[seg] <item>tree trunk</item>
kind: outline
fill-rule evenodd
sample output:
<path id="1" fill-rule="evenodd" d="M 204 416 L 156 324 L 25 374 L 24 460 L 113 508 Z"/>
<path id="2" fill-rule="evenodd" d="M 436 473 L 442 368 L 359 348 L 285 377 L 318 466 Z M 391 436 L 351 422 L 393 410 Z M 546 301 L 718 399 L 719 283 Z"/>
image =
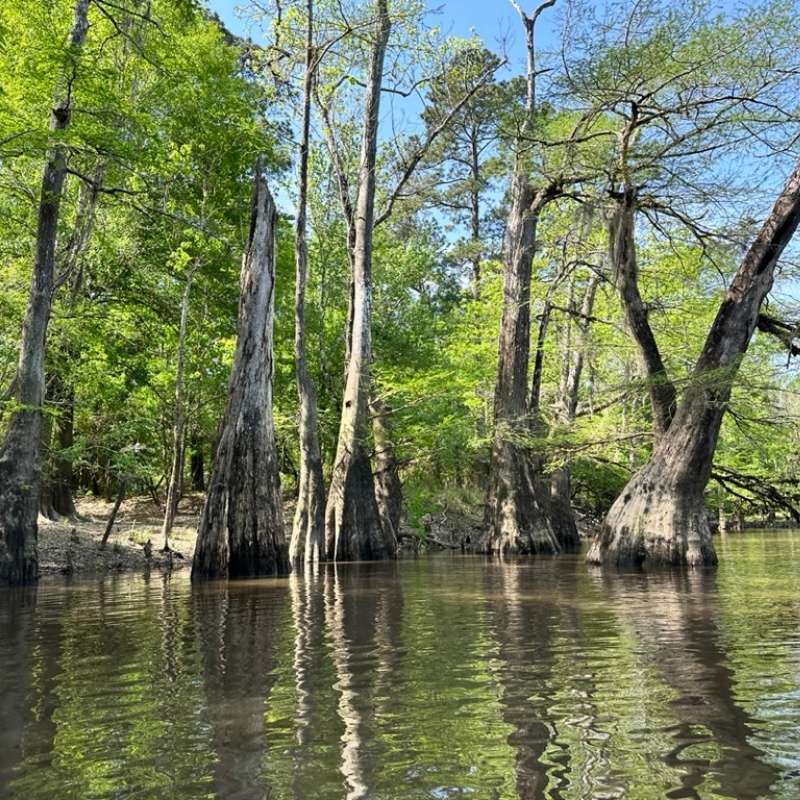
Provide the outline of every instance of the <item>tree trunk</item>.
<path id="1" fill-rule="evenodd" d="M 313 14 L 313 0 L 307 0 L 307 32 L 302 124 L 298 163 L 298 202 L 295 235 L 296 282 L 295 289 L 295 330 L 294 353 L 299 406 L 300 475 L 298 485 L 298 496 L 289 549 L 290 562 L 295 566 L 325 559 L 325 491 L 321 452 L 318 434 L 317 391 L 306 364 L 305 296 L 308 270 L 308 251 L 306 237 L 306 227 L 311 105 L 314 77 Z"/>
<path id="2" fill-rule="evenodd" d="M 47 328 L 50 316 L 55 273 L 55 250 L 62 193 L 67 171 L 67 152 L 58 135 L 69 127 L 72 97 L 70 79 L 87 33 L 89 0 L 76 0 L 74 17 L 68 40 L 69 60 L 73 62 L 63 76 L 63 82 L 56 90 L 50 118 L 50 130 L 54 135 L 47 152 L 38 211 L 36 250 L 28 302 L 23 328 L 15 385 L 15 399 L 19 405 L 11 418 L 0 452 L 0 581 L 16 584 L 35 581 L 38 577 L 37 524 L 40 478 L 38 455 L 42 407 L 44 396 L 44 361 Z"/>
<path id="3" fill-rule="evenodd" d="M 205 475 L 204 464 L 203 443 L 197 435 L 193 433 L 190 444 L 190 468 L 192 487 L 193 491 L 202 493 L 205 489 Z"/>
<path id="4" fill-rule="evenodd" d="M 162 526 L 163 550 L 169 551 L 169 536 L 176 516 L 182 488 L 182 481 L 185 458 L 185 424 L 184 395 L 185 350 L 191 289 L 196 264 L 187 275 L 181 306 L 177 354 L 173 438 L 173 458 L 165 505 L 165 512 Z"/>
<path id="5" fill-rule="evenodd" d="M 272 410 L 273 328 L 275 253 L 274 246 L 276 210 L 261 168 L 257 165 L 254 183 L 249 238 L 242 265 L 237 342 L 226 405 L 205 504 L 200 521 L 192 571 L 192 578 L 234 577 L 285 574 L 289 569 L 287 546 L 285 541 Z"/>
<path id="6" fill-rule="evenodd" d="M 370 387 L 371 335 L 371 282 L 376 160 L 380 98 L 385 54 L 390 30 L 387 0 L 376 0 L 378 26 L 370 59 L 365 99 L 363 133 L 355 214 L 355 241 L 353 267 L 352 343 L 350 349 L 337 448 L 326 509 L 326 548 L 334 560 L 381 559 L 395 556 L 395 547 L 390 532 L 383 532 L 375 498 L 375 486 L 367 446 L 368 396 Z"/>
<path id="7" fill-rule="evenodd" d="M 570 348 L 573 352 L 564 352 L 563 357 L 566 365 L 562 382 L 561 410 L 564 420 L 568 423 L 574 421 L 577 409 L 580 381 L 583 368 L 586 343 L 595 296 L 599 280 L 596 274 L 592 274 L 586 287 L 580 309 L 577 327 L 577 338 Z M 550 521 L 560 545 L 565 550 L 574 550 L 580 547 L 580 539 L 572 506 L 571 476 L 569 462 L 560 468 L 554 471 L 551 477 L 550 494 Z"/>
<path id="8" fill-rule="evenodd" d="M 119 476 L 117 496 L 106 526 L 103 536 L 99 545 L 101 549 L 104 549 L 111 534 L 120 508 L 125 498 L 127 486 L 127 480 L 125 476 Z"/>
<path id="9" fill-rule="evenodd" d="M 59 382 L 59 394 L 61 409 L 56 421 L 56 437 L 57 451 L 55 455 L 51 489 L 52 493 L 53 508 L 58 515 L 69 518 L 75 517 L 76 513 L 72 491 L 73 471 L 72 457 L 68 452 L 74 445 L 74 387 Z"/>
<path id="10" fill-rule="evenodd" d="M 579 395 L 580 382 L 584 364 L 586 345 L 596 293 L 600 278 L 593 272 L 586 287 L 581 305 L 578 324 L 578 337 L 574 348 L 574 356 L 569 364 L 561 398 L 562 413 L 568 422 L 573 421 L 576 417 Z M 565 354 L 567 361 L 573 354 Z"/>
<path id="11" fill-rule="evenodd" d="M 717 560 L 712 541 L 703 495 L 709 477 L 720 428 L 735 377 L 756 325 L 760 306 L 772 286 L 775 264 L 800 223 L 800 167 L 798 163 L 755 240 L 745 255 L 720 306 L 694 370 L 692 378 L 668 431 L 657 444 L 650 459 L 632 478 L 612 507 L 586 558 L 592 563 L 714 565 Z"/>
<path id="12" fill-rule="evenodd" d="M 558 552 L 560 548 L 548 519 L 541 492 L 540 467 L 524 440 L 531 436 L 527 386 L 530 343 L 530 284 L 538 215 L 545 201 L 545 192 L 535 192 L 522 174 L 515 174 L 512 188 L 512 203 L 507 225 L 504 249 L 503 306 L 501 322 L 494 409 L 495 433 L 490 470 L 490 486 L 487 507 L 488 534 L 486 548 L 489 552 L 530 554 Z"/>
<path id="13" fill-rule="evenodd" d="M 640 363 L 646 379 L 651 403 L 653 428 L 657 438 L 663 436 L 669 427 L 676 408 L 676 390 L 669 378 L 648 318 L 648 309 L 640 294 L 638 286 L 638 272 L 634 234 L 636 199 L 634 190 L 627 188 L 616 201 L 609 222 L 609 248 L 610 258 L 615 271 L 617 286 L 629 331 L 637 346 Z"/>
<path id="14" fill-rule="evenodd" d="M 383 530 L 390 533 L 396 543 L 399 533 L 402 514 L 403 498 L 402 485 L 399 473 L 399 465 L 396 455 L 389 418 L 391 412 L 384 401 L 374 391 L 369 405 L 373 423 L 373 433 L 375 456 L 375 486 L 376 500 Z"/>
<path id="15" fill-rule="evenodd" d="M 39 449 L 38 453 L 40 478 L 39 485 L 39 514 L 47 520 L 56 520 L 58 516 L 54 508 L 53 499 L 51 465 L 52 441 L 52 415 L 48 412 L 43 412 L 39 432 Z"/>

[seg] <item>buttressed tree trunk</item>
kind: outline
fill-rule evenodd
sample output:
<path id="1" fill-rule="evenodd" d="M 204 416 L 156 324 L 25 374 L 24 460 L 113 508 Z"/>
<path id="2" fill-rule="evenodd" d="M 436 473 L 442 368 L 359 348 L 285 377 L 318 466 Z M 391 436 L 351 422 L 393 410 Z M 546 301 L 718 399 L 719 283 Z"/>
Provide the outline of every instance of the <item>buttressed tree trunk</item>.
<path id="1" fill-rule="evenodd" d="M 534 458 L 527 440 L 539 425 L 532 426 L 528 397 L 528 373 L 530 350 L 530 287 L 538 218 L 545 205 L 556 196 L 558 186 L 552 181 L 536 189 L 528 178 L 525 151 L 530 146 L 521 139 L 517 143 L 517 151 L 511 189 L 511 206 L 507 221 L 503 252 L 503 302 L 498 350 L 498 365 L 494 399 L 494 432 L 486 513 L 487 531 L 486 548 L 488 552 L 530 554 L 559 552 L 560 548 L 549 520 L 547 510 L 548 499 L 542 484 L 541 459 Z M 536 121 L 536 84 L 535 25 L 540 14 L 556 2 L 551 0 L 540 3 L 532 15 L 528 15 L 515 0 L 510 0 L 519 14 L 526 34 L 527 52 L 527 79 L 526 118 L 521 133 L 528 134 Z"/>
<path id="2" fill-rule="evenodd" d="M 648 384 L 654 431 L 657 438 L 663 435 L 669 427 L 676 407 L 676 391 L 669 378 L 654 335 L 649 323 L 647 307 L 640 294 L 638 283 L 638 271 L 634 233 L 636 202 L 635 191 L 627 186 L 620 196 L 616 198 L 609 221 L 609 253 L 616 277 L 617 286 L 629 331 L 637 346 L 641 366 Z"/>
<path id="3" fill-rule="evenodd" d="M 503 300 L 494 406 L 495 436 L 492 454 L 487 514 L 489 527 L 487 549 L 493 552 L 533 554 L 558 552 L 560 548 L 548 519 L 545 499 L 542 494 L 538 459 L 533 458 L 525 439 L 530 436 L 530 426 L 527 383 L 530 343 L 530 284 L 538 214 L 545 201 L 545 194 L 535 192 L 524 175 L 516 174 L 512 188 L 512 204 L 507 224 L 504 252 Z"/>
<path id="4" fill-rule="evenodd" d="M 317 425 L 317 399 L 316 388 L 306 366 L 305 329 L 305 297 L 308 265 L 306 227 L 311 104 L 314 74 L 313 19 L 313 0 L 307 0 L 307 37 L 301 138 L 299 150 L 298 181 L 298 203 L 295 233 L 296 284 L 295 289 L 295 366 L 299 403 L 300 472 L 297 503 L 289 549 L 290 561 L 295 566 L 325 558 L 324 536 L 325 522 L 325 491 L 321 453 Z"/>
<path id="5" fill-rule="evenodd" d="M 17 584 L 35 581 L 38 573 L 37 537 L 37 518 L 40 480 L 38 452 L 45 385 L 44 361 L 47 329 L 50 317 L 55 275 L 55 250 L 62 194 L 67 172 L 67 151 L 58 136 L 69 127 L 72 108 L 71 79 L 88 31 L 88 0 L 77 0 L 67 44 L 70 64 L 54 94 L 49 130 L 55 135 L 46 155 L 38 213 L 35 259 L 22 335 L 18 365 L 14 386 L 14 399 L 18 405 L 10 420 L 5 439 L 0 447 L 0 581 Z"/>
<path id="6" fill-rule="evenodd" d="M 261 168 L 257 165 L 253 192 L 250 231 L 241 271 L 237 344 L 233 362 L 228 395 L 206 499 L 199 526 L 192 572 L 192 578 L 233 577 L 285 574 L 289 571 L 288 550 L 285 539 L 272 409 L 273 329 L 276 209 Z"/>
<path id="7" fill-rule="evenodd" d="M 348 363 L 337 447 L 326 509 L 326 547 L 334 560 L 359 560 L 382 559 L 394 556 L 395 546 L 391 534 L 382 529 L 375 496 L 375 487 L 367 445 L 368 427 L 368 396 L 370 388 L 371 334 L 371 282 L 375 187 L 375 171 L 381 89 L 385 54 L 391 25 L 386 0 L 376 0 L 377 24 L 368 70 L 355 218 L 355 237 L 353 267 L 352 341 Z"/>
<path id="8" fill-rule="evenodd" d="M 717 560 L 712 541 L 703 495 L 710 473 L 721 424 L 735 377 L 756 325 L 760 306 L 772 287 L 775 264 L 800 223 L 800 167 L 798 163 L 756 238 L 745 255 L 722 301 L 693 372 L 693 376 L 668 430 L 657 444 L 649 461 L 634 475 L 608 513 L 601 531 L 589 551 L 586 559 L 592 563 L 701 565 L 715 564 Z"/>

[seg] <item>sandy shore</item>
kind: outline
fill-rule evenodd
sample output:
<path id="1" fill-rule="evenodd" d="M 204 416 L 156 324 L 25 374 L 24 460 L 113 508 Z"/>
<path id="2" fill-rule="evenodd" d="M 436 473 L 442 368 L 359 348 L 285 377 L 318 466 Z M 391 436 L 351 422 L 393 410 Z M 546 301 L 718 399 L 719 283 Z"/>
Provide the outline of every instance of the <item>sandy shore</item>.
<path id="1" fill-rule="evenodd" d="M 99 546 L 114 504 L 94 497 L 76 499 L 77 516 L 73 519 L 50 520 L 39 517 L 39 562 L 41 574 L 87 574 L 126 571 L 143 571 L 147 568 L 168 569 L 189 568 L 195 543 L 197 524 L 203 501 L 202 495 L 192 495 L 182 498 L 170 541 L 173 555 L 161 552 L 163 545 L 161 537 L 162 513 L 149 497 L 133 497 L 123 503 L 116 517 L 114 528 L 105 547 Z M 145 545 L 149 540 L 152 549 L 149 563 L 145 553 Z"/>

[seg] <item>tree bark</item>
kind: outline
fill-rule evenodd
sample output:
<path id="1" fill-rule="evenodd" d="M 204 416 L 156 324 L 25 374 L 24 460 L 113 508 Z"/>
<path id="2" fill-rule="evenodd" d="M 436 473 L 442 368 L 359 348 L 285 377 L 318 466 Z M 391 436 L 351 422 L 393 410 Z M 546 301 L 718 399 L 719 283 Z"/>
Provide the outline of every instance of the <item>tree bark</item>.
<path id="1" fill-rule="evenodd" d="M 634 234 L 636 202 L 635 190 L 627 188 L 616 200 L 609 222 L 609 255 L 615 271 L 618 291 L 629 331 L 637 346 L 641 367 L 646 377 L 652 412 L 652 424 L 657 438 L 663 436 L 671 424 L 677 401 L 676 390 L 669 378 L 648 318 L 648 309 L 641 296 L 638 285 L 638 272 Z"/>
<path id="2" fill-rule="evenodd" d="M 337 448 L 326 509 L 326 548 L 333 560 L 382 559 L 395 556 L 395 547 L 391 535 L 382 528 L 375 498 L 375 486 L 367 446 L 368 396 L 370 387 L 371 335 L 371 283 L 376 161 L 380 99 L 385 54 L 391 25 L 386 0 L 376 0 L 377 20 L 378 24 L 370 59 L 365 99 L 363 133 L 355 214 L 355 241 L 353 267 L 352 341 L 350 349 Z"/>
<path id="3" fill-rule="evenodd" d="M 527 167 L 524 152 L 528 146 L 521 137 L 516 143 L 517 148 L 511 187 L 511 205 L 507 221 L 503 251 L 503 303 L 498 350 L 498 365 L 494 401 L 494 439 L 490 464 L 489 488 L 486 511 L 487 534 L 485 547 L 488 552 L 529 554 L 557 553 L 560 549 L 547 514 L 548 497 L 543 484 L 541 459 L 535 457 L 525 440 L 530 437 L 532 429 L 527 385 L 530 351 L 530 287 L 538 218 L 544 206 L 558 195 L 559 183 L 551 181 L 535 189 L 526 174 Z M 556 0 L 544 0 L 530 16 L 514 3 L 524 27 L 527 47 L 527 76 L 526 117 L 522 127 L 523 138 L 536 124 L 536 80 L 535 25 L 540 14 L 554 4 Z"/>
<path id="4" fill-rule="evenodd" d="M 373 428 L 375 475 L 375 488 L 376 500 L 383 530 L 389 532 L 395 543 L 399 536 L 403 502 L 402 484 L 399 473 L 400 466 L 396 454 L 390 422 L 390 411 L 386 404 L 373 390 L 369 406 L 373 422 Z"/>
<path id="5" fill-rule="evenodd" d="M 709 477 L 722 420 L 738 369 L 756 326 L 760 306 L 772 287 L 775 265 L 800 222 L 800 166 L 798 162 L 756 238 L 745 255 L 722 301 L 693 372 L 692 378 L 668 431 L 657 444 L 649 461 L 635 474 L 611 508 L 587 556 L 591 563 L 696 565 L 715 564 L 717 560 L 712 541 L 703 495 Z"/>
<path id="6" fill-rule="evenodd" d="M 69 127 L 72 108 L 71 80 L 88 28 L 88 0 L 77 0 L 67 43 L 71 65 L 55 92 L 50 119 L 50 131 L 54 135 L 47 152 L 39 202 L 35 258 L 27 308 L 23 327 L 14 393 L 18 406 L 11 418 L 0 452 L 0 582 L 17 584 L 35 581 L 38 577 L 37 526 L 40 480 L 38 450 L 44 390 L 44 362 L 47 329 L 50 317 L 55 274 L 55 251 L 62 194 L 67 172 L 67 150 L 59 135 Z"/>
<path id="7" fill-rule="evenodd" d="M 165 512 L 162 526 L 163 550 L 169 551 L 169 536 L 176 516 L 182 488 L 182 482 L 185 459 L 185 422 L 184 393 L 185 351 L 191 290 L 195 266 L 187 274 L 181 305 L 177 353 L 174 420 L 173 431 L 173 458 L 165 505 Z"/>
<path id="8" fill-rule="evenodd" d="M 325 559 L 325 491 L 321 452 L 318 433 L 318 412 L 316 387 L 307 368 L 306 355 L 305 297 L 308 271 L 308 254 L 306 231 L 311 104 L 314 79 L 313 0 L 307 0 L 307 28 L 303 106 L 298 165 L 298 203 L 295 230 L 295 258 L 296 274 L 295 297 L 295 335 L 294 348 L 296 379 L 299 403 L 299 424 L 300 470 L 297 501 L 289 549 L 290 562 L 295 566 Z"/>
<path id="9" fill-rule="evenodd" d="M 559 552 L 559 546 L 547 516 L 546 503 L 541 495 L 541 467 L 524 441 L 531 434 L 527 383 L 530 343 L 530 284 L 538 215 L 546 200 L 546 193 L 534 191 L 525 177 L 517 172 L 513 180 L 511 208 L 507 225 L 504 249 L 503 304 L 498 353 L 498 365 L 494 405 L 495 434 L 490 467 L 490 484 L 487 508 L 488 536 L 485 548 L 490 552 L 531 554 Z"/>
<path id="10" fill-rule="evenodd" d="M 200 521 L 192 571 L 192 579 L 286 574 L 289 570 L 288 549 L 285 541 L 272 410 L 273 326 L 275 257 L 274 245 L 276 209 L 259 164 L 255 174 L 249 237 L 242 264 L 237 343 L 226 405 L 205 504 Z"/>

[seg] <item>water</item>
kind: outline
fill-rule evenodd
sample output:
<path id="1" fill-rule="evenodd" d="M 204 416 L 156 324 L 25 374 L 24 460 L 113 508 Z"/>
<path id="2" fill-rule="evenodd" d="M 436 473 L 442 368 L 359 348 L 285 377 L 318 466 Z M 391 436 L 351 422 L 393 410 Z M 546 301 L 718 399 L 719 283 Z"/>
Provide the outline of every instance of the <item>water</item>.
<path id="1" fill-rule="evenodd" d="M 181 798 L 381 798 L 388 800 L 468 798 L 800 798 L 800 531 L 729 536 L 717 542 L 722 564 L 716 573 L 636 575 L 589 570 L 577 556 L 500 565 L 475 558 L 444 555 L 396 563 L 329 568 L 313 578 L 191 586 L 186 576 L 43 582 L 37 590 L 0 591 L 0 797 L 24 799 Z"/>

